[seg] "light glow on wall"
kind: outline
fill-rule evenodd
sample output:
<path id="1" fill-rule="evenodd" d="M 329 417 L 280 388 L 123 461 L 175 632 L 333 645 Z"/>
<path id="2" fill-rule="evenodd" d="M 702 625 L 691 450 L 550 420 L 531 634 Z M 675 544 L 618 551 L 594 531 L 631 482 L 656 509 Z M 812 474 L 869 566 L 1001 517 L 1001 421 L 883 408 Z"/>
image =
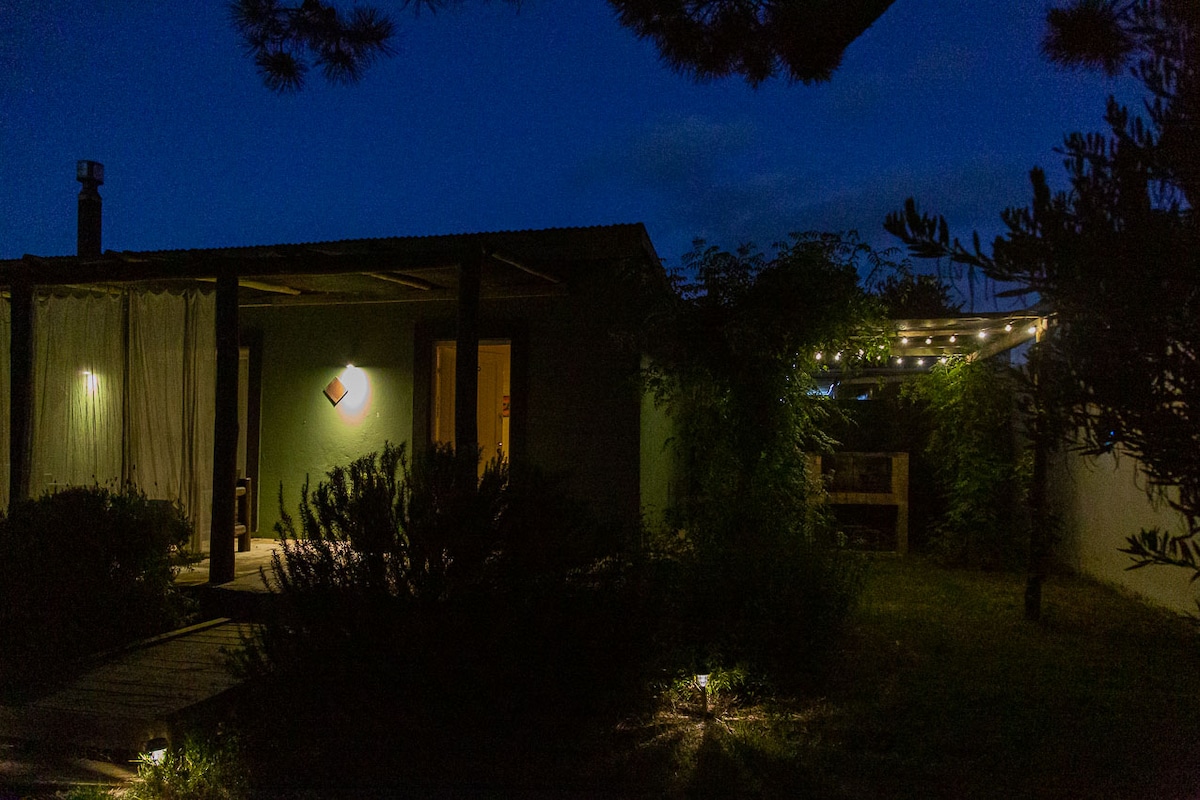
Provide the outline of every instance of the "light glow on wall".
<path id="1" fill-rule="evenodd" d="M 97 394 L 99 389 L 99 379 L 96 374 L 88 370 L 83 370 L 81 374 L 83 378 L 84 390 L 87 396 L 91 397 Z"/>
<path id="2" fill-rule="evenodd" d="M 361 422 L 365 417 L 371 405 L 373 389 L 368 373 L 364 370 L 352 364 L 348 364 L 338 377 L 346 390 L 346 394 L 335 407 L 345 421 L 353 423 Z"/>

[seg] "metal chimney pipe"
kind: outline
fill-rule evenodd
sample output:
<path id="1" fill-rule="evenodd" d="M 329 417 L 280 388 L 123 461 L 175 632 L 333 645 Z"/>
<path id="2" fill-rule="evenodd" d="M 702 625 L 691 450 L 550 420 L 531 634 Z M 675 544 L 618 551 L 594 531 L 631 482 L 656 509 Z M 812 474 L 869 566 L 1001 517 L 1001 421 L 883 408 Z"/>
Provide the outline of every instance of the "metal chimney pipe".
<path id="1" fill-rule="evenodd" d="M 78 198 L 77 235 L 77 257 L 96 257 L 101 255 L 102 211 L 102 201 L 97 188 L 104 183 L 104 168 L 101 163 L 81 159 L 77 164 L 77 173 L 76 178 L 82 185 Z"/>

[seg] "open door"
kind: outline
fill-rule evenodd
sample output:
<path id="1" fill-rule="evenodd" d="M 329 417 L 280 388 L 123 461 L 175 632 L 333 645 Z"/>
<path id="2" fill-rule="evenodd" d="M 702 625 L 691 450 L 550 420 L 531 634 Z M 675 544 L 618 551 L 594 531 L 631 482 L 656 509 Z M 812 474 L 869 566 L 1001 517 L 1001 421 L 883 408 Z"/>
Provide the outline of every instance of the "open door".
<path id="1" fill-rule="evenodd" d="M 510 447 L 511 343 L 494 341 L 480 344 L 478 352 L 479 373 L 477 397 L 477 420 L 479 445 L 481 449 L 480 475 L 485 464 L 494 461 L 507 462 Z M 436 443 L 455 445 L 455 382 L 456 344 L 452 341 L 435 342 L 431 439 Z"/>

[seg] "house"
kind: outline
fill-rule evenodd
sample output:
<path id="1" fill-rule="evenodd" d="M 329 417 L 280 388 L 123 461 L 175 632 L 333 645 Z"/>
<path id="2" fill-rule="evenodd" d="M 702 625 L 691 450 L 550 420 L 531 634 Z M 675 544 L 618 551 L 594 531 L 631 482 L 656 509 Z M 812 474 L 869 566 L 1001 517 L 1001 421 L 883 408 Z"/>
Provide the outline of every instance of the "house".
<path id="1" fill-rule="evenodd" d="M 305 480 L 318 481 L 328 469 L 393 442 L 408 442 L 416 453 L 434 442 L 477 442 L 484 455 L 529 464 L 564 477 L 568 489 L 613 518 L 630 519 L 661 509 L 666 502 L 665 425 L 639 386 L 640 356 L 633 340 L 643 299 L 665 288 L 665 275 L 642 224 L 191 250 L 102 252 L 84 207 L 89 185 L 82 176 L 80 254 L 0 261 L 0 283 L 9 297 L 0 307 L 0 376 L 11 388 L 0 411 L 0 443 L 9 453 L 3 500 L 36 495 L 64 484 L 133 480 L 152 497 L 181 500 L 198 528 L 194 549 L 211 553 L 214 583 L 232 576 L 237 486 L 249 484 L 254 502 L 242 513 L 249 528 L 269 534 L 279 514 L 279 497 L 293 510 Z"/>

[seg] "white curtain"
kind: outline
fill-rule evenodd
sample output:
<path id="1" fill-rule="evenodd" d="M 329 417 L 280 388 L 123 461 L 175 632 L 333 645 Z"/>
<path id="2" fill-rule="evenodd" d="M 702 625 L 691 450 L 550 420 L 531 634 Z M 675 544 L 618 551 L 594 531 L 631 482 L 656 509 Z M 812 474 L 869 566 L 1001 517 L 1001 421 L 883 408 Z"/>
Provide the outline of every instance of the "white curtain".
<path id="1" fill-rule="evenodd" d="M 50 296 L 36 298 L 34 329 L 34 393 L 32 457 L 30 487 L 33 496 L 65 485 L 120 484 L 122 477 L 124 362 L 123 331 L 123 301 L 121 295 Z"/>
<path id="2" fill-rule="evenodd" d="M 131 295 L 129 322 L 129 382 L 126 475 L 153 499 L 180 500 L 194 527 L 193 549 L 206 551 L 210 529 L 213 438 L 213 422 L 215 411 L 215 295 L 192 290 L 181 294 L 141 293 Z"/>
<path id="3" fill-rule="evenodd" d="M 34 324 L 34 393 L 31 492 L 34 496 L 66 485 L 116 484 L 130 480 L 151 498 L 181 502 L 194 527 L 193 550 L 206 550 L 209 538 L 215 397 L 215 294 L 191 291 L 180 294 L 156 293 L 50 295 L 37 297 Z M 0 372 L 5 388 L 0 394 L 0 433 L 4 470 L 0 497 L 7 507 L 10 306 L 0 305 Z"/>

